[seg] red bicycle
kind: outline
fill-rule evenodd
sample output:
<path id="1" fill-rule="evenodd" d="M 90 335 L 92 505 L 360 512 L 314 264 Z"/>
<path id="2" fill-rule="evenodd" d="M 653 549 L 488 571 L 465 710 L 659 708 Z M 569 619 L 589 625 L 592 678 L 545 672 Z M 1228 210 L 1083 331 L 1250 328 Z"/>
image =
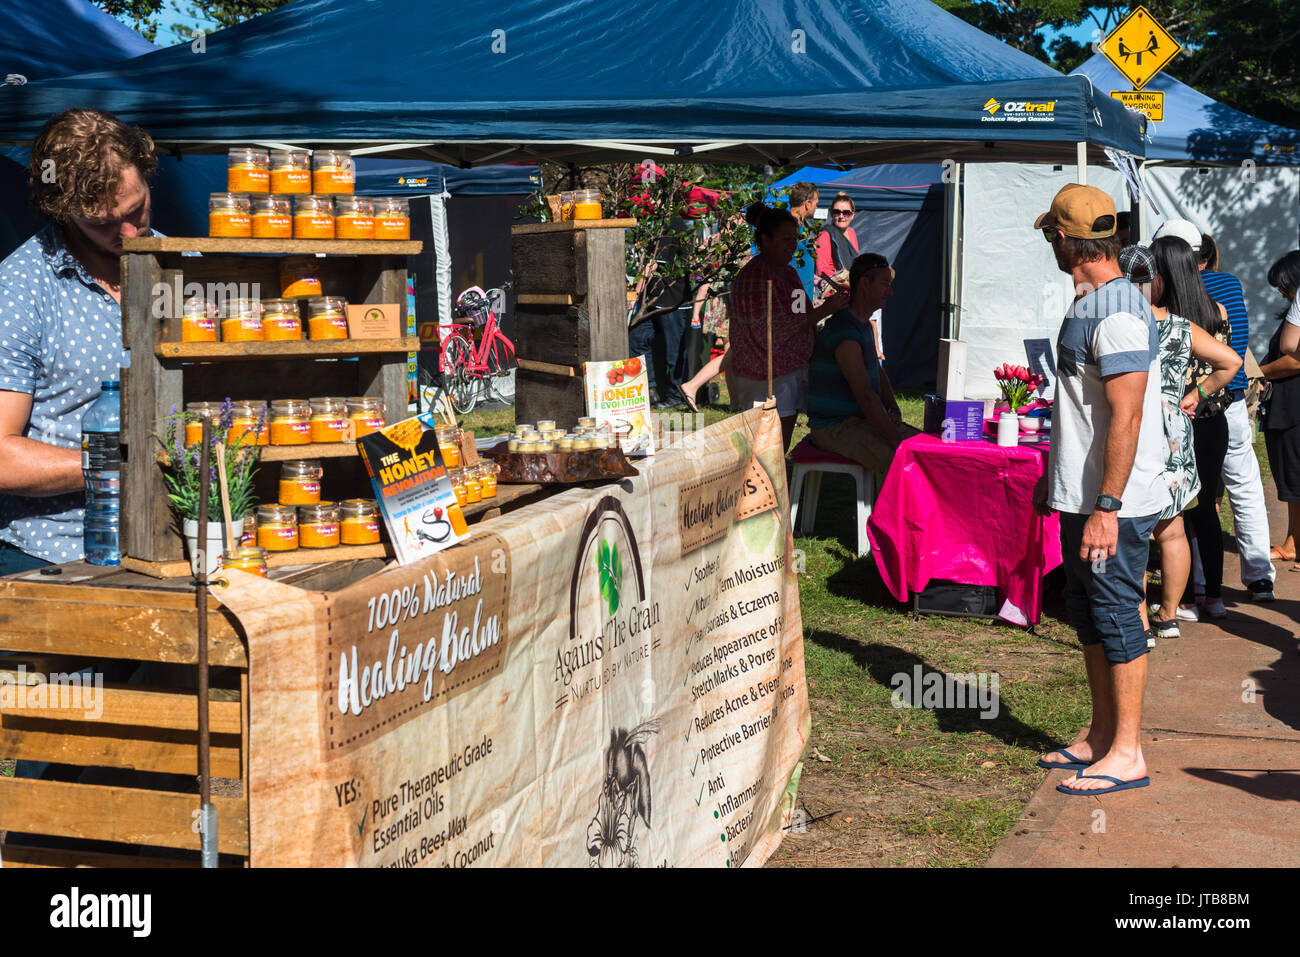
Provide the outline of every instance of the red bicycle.
<path id="1" fill-rule="evenodd" d="M 440 344 L 440 368 L 443 385 L 457 414 L 465 414 L 473 410 L 482 392 L 488 394 L 496 390 L 495 379 L 508 375 L 516 364 L 514 346 L 498 327 L 497 315 L 504 312 L 507 285 L 485 291 L 478 287 L 469 288 L 458 297 L 455 308 L 456 315 L 469 321 L 462 323 L 451 323 Z M 498 398 L 507 399 L 498 392 Z"/>

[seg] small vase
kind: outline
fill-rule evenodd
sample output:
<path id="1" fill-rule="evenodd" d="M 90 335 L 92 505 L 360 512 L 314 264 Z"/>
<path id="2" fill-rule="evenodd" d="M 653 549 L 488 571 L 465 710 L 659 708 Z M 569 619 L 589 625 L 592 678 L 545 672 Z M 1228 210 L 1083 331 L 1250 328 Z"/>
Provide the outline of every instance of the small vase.
<path id="1" fill-rule="evenodd" d="M 206 579 L 219 570 L 224 549 L 224 524 L 220 522 L 206 522 L 206 547 L 200 547 L 199 538 L 199 522 L 193 519 L 183 519 L 182 528 L 191 562 L 191 569 L 196 576 L 201 573 Z M 232 527 L 233 540 L 237 546 L 242 534 L 243 518 L 233 522 Z"/>

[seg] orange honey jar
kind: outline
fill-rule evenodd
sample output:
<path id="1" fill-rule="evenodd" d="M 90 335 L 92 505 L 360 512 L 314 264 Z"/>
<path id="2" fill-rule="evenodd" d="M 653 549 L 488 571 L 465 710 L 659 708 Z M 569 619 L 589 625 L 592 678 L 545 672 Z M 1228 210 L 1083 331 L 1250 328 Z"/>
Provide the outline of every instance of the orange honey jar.
<path id="1" fill-rule="evenodd" d="M 250 201 L 247 195 L 235 193 L 211 193 L 209 200 L 209 237 L 233 237 L 237 238 L 250 237 L 252 228 L 250 212 Z"/>
<path id="2" fill-rule="evenodd" d="M 294 239 L 335 239 L 335 226 L 334 207 L 332 197 L 319 195 L 298 195 L 294 201 Z"/>
<path id="3" fill-rule="evenodd" d="M 312 192 L 311 162 L 310 154 L 304 150 L 271 150 L 269 155 L 270 167 L 270 189 L 272 194 L 308 194 Z"/>
<path id="4" fill-rule="evenodd" d="M 375 238 L 375 222 L 373 212 L 373 204 L 370 198 L 349 195 L 335 197 L 335 237 L 339 239 L 360 239 L 369 240 Z"/>
<path id="5" fill-rule="evenodd" d="M 281 296 L 286 298 L 293 297 L 319 296 L 322 292 L 322 287 L 319 270 L 313 258 L 303 257 L 290 257 L 281 262 L 279 271 Z"/>
<path id="6" fill-rule="evenodd" d="M 452 486 L 456 498 L 457 504 L 463 508 L 468 502 L 468 490 L 466 485 L 464 473 L 461 468 L 450 468 L 447 470 L 448 478 Z"/>
<path id="7" fill-rule="evenodd" d="M 231 148 L 228 152 L 228 190 L 233 193 L 263 194 L 268 192 L 270 183 L 269 156 L 265 150 L 242 148 Z"/>
<path id="8" fill-rule="evenodd" d="M 261 428 L 255 440 L 249 439 L 246 444 L 264 446 L 269 444 L 269 419 L 266 402 L 257 400 L 240 400 L 232 403 L 232 422 L 228 434 L 227 443 L 231 444 L 256 430 L 260 420 Z M 251 511 L 250 516 L 256 518 Z"/>
<path id="9" fill-rule="evenodd" d="M 310 419 L 310 433 L 312 443 L 330 443 L 347 441 L 351 424 L 346 412 L 346 402 L 343 398 L 327 397 L 312 397 L 309 402 L 311 412 Z"/>
<path id="10" fill-rule="evenodd" d="M 375 499 L 352 499 L 340 502 L 340 540 L 342 544 L 349 545 L 375 544 L 380 541 L 379 513 Z"/>
<path id="11" fill-rule="evenodd" d="M 335 547 L 340 544 L 340 535 L 339 508 L 334 502 L 322 502 L 318 504 L 301 506 L 298 510 L 299 516 L 298 528 L 299 532 L 299 546 L 305 548 L 324 548 Z"/>
<path id="12" fill-rule="evenodd" d="M 267 341 L 288 341 L 301 340 L 303 336 L 299 304 L 296 299 L 281 299 L 265 299 L 262 304 L 264 309 L 263 322 L 264 336 Z"/>
<path id="13" fill-rule="evenodd" d="M 385 428 L 385 408 L 382 400 L 376 397 L 364 396 L 348 397 L 346 401 L 348 417 L 354 424 L 354 433 L 356 439 Z"/>
<path id="14" fill-rule="evenodd" d="M 270 445 L 302 445 L 310 443 L 310 408 L 307 400 L 293 399 L 272 400 L 269 429 Z"/>
<path id="15" fill-rule="evenodd" d="M 261 505 L 257 511 L 257 546 L 268 551 L 285 551 L 298 548 L 299 541 L 296 506 L 284 505 Z"/>
<path id="16" fill-rule="evenodd" d="M 247 342 L 264 340 L 261 303 L 255 299 L 232 299 L 227 300 L 221 323 L 222 338 L 223 342 Z"/>
<path id="17" fill-rule="evenodd" d="M 268 577 L 267 570 L 266 549 L 258 546 L 243 546 L 238 548 L 235 557 L 222 557 L 222 568 L 236 568 L 257 576 L 264 578 Z"/>
<path id="18" fill-rule="evenodd" d="M 332 150 L 317 150 L 312 156 L 312 172 L 313 192 L 317 194 L 353 194 L 355 187 L 355 169 L 353 159 L 349 152 Z"/>
<path id="19" fill-rule="evenodd" d="M 308 326 L 309 338 L 313 340 L 335 340 L 348 338 L 348 328 L 346 314 L 346 300 L 338 297 L 322 297 L 309 298 L 307 304 Z"/>
<path id="20" fill-rule="evenodd" d="M 218 310 L 215 304 L 203 299 L 194 298 L 186 301 L 183 306 L 182 319 L 182 342 L 218 342 Z"/>
<path id="21" fill-rule="evenodd" d="M 481 491 L 481 495 L 483 499 L 495 497 L 497 493 L 499 466 L 493 462 L 482 462 L 477 468 Z"/>
<path id="22" fill-rule="evenodd" d="M 293 220 L 288 197 L 270 195 L 252 196 L 251 203 L 252 234 L 253 238 L 291 238 L 293 233 Z"/>
<path id="23" fill-rule="evenodd" d="M 196 445 L 200 443 L 202 434 L 202 424 L 199 419 L 206 418 L 215 425 L 220 414 L 221 408 L 220 403 L 210 402 L 191 402 L 186 404 L 185 411 L 188 415 L 197 417 L 193 420 L 187 419 L 185 423 L 185 446 Z"/>
<path id="24" fill-rule="evenodd" d="M 318 460 L 297 460 L 284 462 L 281 467 L 279 482 L 279 504 L 296 506 L 318 504 L 321 500 L 321 480 L 323 476 L 323 470 Z"/>
<path id="25" fill-rule="evenodd" d="M 458 429 L 451 425 L 435 426 L 436 442 L 445 467 L 449 469 L 454 469 L 461 466 L 461 458 L 458 438 Z"/>
<path id="26" fill-rule="evenodd" d="M 381 240 L 408 240 L 410 236 L 410 221 L 409 202 L 406 198 L 396 197 L 384 197 L 373 199 L 373 210 L 375 229 L 374 238 Z"/>

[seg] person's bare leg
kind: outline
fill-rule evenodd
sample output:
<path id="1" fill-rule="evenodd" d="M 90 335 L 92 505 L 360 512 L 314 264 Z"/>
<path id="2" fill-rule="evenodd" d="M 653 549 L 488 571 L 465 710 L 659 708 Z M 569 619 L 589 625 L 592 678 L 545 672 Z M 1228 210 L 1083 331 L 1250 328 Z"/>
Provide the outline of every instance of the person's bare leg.
<path id="1" fill-rule="evenodd" d="M 712 358 L 704 365 L 696 375 L 683 384 L 682 390 L 688 405 L 692 411 L 699 412 L 696 401 L 697 392 L 715 376 L 730 370 L 730 364 L 729 360 L 730 352 L 729 348 L 720 355 Z"/>
<path id="2" fill-rule="evenodd" d="M 1107 663 L 1102 644 L 1082 646 L 1092 702 L 1092 717 L 1088 729 L 1065 748 L 1082 761 L 1091 761 L 1110 750 L 1115 734 L 1115 712 L 1114 687 L 1111 676 L 1111 666 Z M 1051 755 L 1060 752 L 1052 752 L 1043 758 L 1050 763 L 1065 763 L 1064 758 L 1052 762 Z"/>
<path id="3" fill-rule="evenodd" d="M 1176 610 L 1186 587 L 1191 568 L 1191 551 L 1184 531 L 1182 515 L 1158 523 L 1155 530 L 1156 537 L 1161 549 L 1161 561 L 1162 577 L 1160 611 L 1160 620 L 1167 621 L 1176 618 Z"/>
<path id="4" fill-rule="evenodd" d="M 1114 732 L 1110 748 L 1083 773 L 1092 776 L 1106 775 L 1126 782 L 1146 777 L 1148 773 L 1140 743 L 1141 714 L 1148 669 L 1147 655 L 1142 655 L 1132 661 L 1109 666 L 1113 698 Z M 1063 782 L 1069 789 L 1087 791 L 1112 787 L 1114 782 L 1093 778 L 1070 777 Z M 1094 718 L 1096 715 L 1097 700 L 1094 695 Z"/>

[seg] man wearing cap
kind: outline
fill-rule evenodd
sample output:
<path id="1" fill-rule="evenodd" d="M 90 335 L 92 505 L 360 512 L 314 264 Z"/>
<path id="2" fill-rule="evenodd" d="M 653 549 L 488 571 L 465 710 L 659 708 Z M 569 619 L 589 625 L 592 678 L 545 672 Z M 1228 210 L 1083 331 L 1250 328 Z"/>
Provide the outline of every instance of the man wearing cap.
<path id="1" fill-rule="evenodd" d="M 1234 532 L 1240 561 L 1240 579 L 1256 601 L 1273 601 L 1274 570 L 1270 555 L 1270 533 L 1260 468 L 1253 444 L 1254 434 L 1246 408 L 1245 393 L 1249 385 L 1243 366 L 1227 386 L 1232 402 L 1225 411 L 1225 421 L 1228 427 L 1228 445 L 1221 472 L 1233 513 Z M 1175 219 L 1164 222 L 1152 237 L 1175 236 L 1187 242 L 1197 256 L 1202 282 L 1210 299 L 1223 305 L 1230 325 L 1229 344 L 1244 361 L 1249 347 L 1249 320 L 1241 284 L 1235 276 L 1218 270 L 1218 256 L 1212 240 L 1186 219 Z M 1222 602 L 1209 604 L 1208 612 L 1211 617 L 1223 617 Z M 1218 495 L 1213 489 L 1205 494 Z"/>
<path id="2" fill-rule="evenodd" d="M 1060 751 L 1044 756 L 1039 764 L 1079 771 L 1057 788 L 1067 794 L 1097 794 L 1150 785 L 1140 743 L 1141 709 L 1147 674 L 1147 638 L 1139 612 L 1150 535 L 1170 496 L 1164 480 L 1165 446 L 1161 413 L 1158 334 L 1151 310 L 1138 289 L 1124 279 L 1117 263 L 1116 212 L 1110 196 L 1095 188 L 1072 184 L 1063 188 L 1035 224 L 1053 248 L 1058 267 L 1072 276 L 1077 294 L 1066 314 L 1057 342 L 1058 371 L 1048 471 L 1035 490 L 1035 506 L 1041 514 L 1059 512 L 1067 610 L 1083 646 L 1092 701 L 1092 719 L 1087 734 Z"/>

